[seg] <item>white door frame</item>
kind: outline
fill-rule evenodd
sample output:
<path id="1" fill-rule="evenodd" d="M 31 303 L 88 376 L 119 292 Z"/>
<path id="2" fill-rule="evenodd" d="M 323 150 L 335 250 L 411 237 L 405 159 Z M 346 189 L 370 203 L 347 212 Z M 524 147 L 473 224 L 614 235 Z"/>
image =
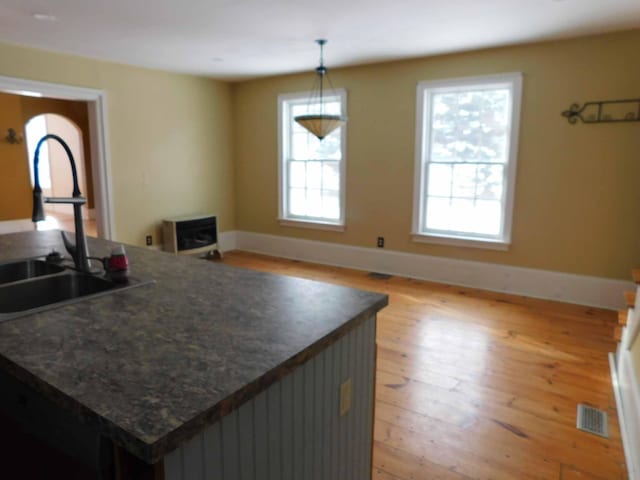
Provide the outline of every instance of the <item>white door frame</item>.
<path id="1" fill-rule="evenodd" d="M 97 232 L 99 237 L 111 240 L 115 238 L 115 232 L 113 220 L 113 196 L 112 192 L 106 104 L 106 91 L 46 82 L 36 81 L 12 77 L 0 76 L 0 92 L 22 95 L 41 96 L 67 100 L 86 101 L 88 105 L 91 152 L 92 175 L 97 222 Z"/>

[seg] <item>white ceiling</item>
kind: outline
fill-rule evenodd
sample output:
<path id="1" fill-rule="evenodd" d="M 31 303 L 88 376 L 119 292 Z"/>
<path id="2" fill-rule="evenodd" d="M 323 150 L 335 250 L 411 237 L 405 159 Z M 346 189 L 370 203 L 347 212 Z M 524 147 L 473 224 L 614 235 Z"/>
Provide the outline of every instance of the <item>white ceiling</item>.
<path id="1" fill-rule="evenodd" d="M 376 2 L 369 0 L 128 0 L 0 0 L 0 41 L 129 64 L 233 80 L 309 70 L 318 64 L 318 49 L 314 42 L 316 38 L 328 38 L 329 42 L 325 49 L 326 64 L 330 67 L 353 65 L 549 39 L 561 38 L 640 27 L 640 0 L 400 0 Z"/>

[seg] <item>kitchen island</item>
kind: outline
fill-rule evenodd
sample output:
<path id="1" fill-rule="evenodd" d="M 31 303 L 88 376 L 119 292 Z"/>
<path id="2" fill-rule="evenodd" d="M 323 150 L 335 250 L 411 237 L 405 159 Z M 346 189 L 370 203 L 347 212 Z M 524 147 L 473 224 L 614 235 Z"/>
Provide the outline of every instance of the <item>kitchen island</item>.
<path id="1" fill-rule="evenodd" d="M 156 478 L 181 479 L 291 478 L 346 479 L 369 478 L 375 354 L 375 315 L 388 301 L 386 296 L 318 282 L 240 269 L 220 264 L 127 246 L 132 276 L 151 278 L 155 283 L 82 301 L 70 305 L 0 323 L 0 372 L 28 388 L 81 426 L 155 467 Z M 0 262 L 48 254 L 53 249 L 64 251 L 58 231 L 18 233 L 0 236 Z M 88 239 L 92 256 L 106 256 L 116 244 L 99 239 Z"/>

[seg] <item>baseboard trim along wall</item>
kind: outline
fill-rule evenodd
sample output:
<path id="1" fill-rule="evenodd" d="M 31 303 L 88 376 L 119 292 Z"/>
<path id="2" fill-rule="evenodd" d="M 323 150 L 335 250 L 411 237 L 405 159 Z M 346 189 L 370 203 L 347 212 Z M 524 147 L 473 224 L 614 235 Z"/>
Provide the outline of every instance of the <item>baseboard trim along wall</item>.
<path id="1" fill-rule="evenodd" d="M 616 360 L 616 355 L 612 353 L 608 354 L 611 368 L 611 375 L 623 445 L 624 449 L 629 480 L 640 480 L 640 459 L 637 454 L 640 450 L 640 386 L 638 382 L 639 377 L 634 368 L 630 353 L 625 347 Z"/>
<path id="2" fill-rule="evenodd" d="M 372 248 L 368 248 L 243 231 L 232 231 L 220 233 L 220 241 L 224 252 L 236 249 L 291 259 L 389 274 L 418 279 L 463 286 L 597 307 L 616 309 L 624 307 L 623 292 L 636 287 L 629 281 L 588 276 L 441 257 Z"/>
<path id="3" fill-rule="evenodd" d="M 13 232 L 28 231 L 34 230 L 34 224 L 30 218 L 26 219 L 18 219 L 14 220 L 0 221 L 0 234 L 13 233 Z"/>
<path id="4" fill-rule="evenodd" d="M 220 248 L 223 252 L 237 249 L 237 231 L 228 231 L 226 232 L 219 232 L 218 236 L 219 244 Z"/>

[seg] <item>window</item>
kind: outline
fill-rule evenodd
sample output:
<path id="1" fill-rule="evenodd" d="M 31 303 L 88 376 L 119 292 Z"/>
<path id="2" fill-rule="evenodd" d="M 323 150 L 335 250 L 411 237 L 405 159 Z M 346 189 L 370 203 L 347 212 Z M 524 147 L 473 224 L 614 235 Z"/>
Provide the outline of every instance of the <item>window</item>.
<path id="1" fill-rule="evenodd" d="M 344 200 L 346 127 L 338 128 L 321 141 L 294 121 L 295 116 L 317 111 L 319 105 L 309 105 L 309 93 L 281 95 L 279 99 L 279 183 L 279 219 L 282 224 L 339 230 L 344 229 Z M 342 90 L 334 90 L 333 95 L 325 96 L 324 109 L 325 113 L 346 115 L 346 92 Z"/>
<path id="2" fill-rule="evenodd" d="M 413 231 L 415 241 L 420 241 L 486 248 L 505 249 L 510 242 L 511 220 L 515 181 L 518 130 L 522 77 L 519 73 L 493 76 L 419 83 L 417 91 L 417 136 Z"/>

